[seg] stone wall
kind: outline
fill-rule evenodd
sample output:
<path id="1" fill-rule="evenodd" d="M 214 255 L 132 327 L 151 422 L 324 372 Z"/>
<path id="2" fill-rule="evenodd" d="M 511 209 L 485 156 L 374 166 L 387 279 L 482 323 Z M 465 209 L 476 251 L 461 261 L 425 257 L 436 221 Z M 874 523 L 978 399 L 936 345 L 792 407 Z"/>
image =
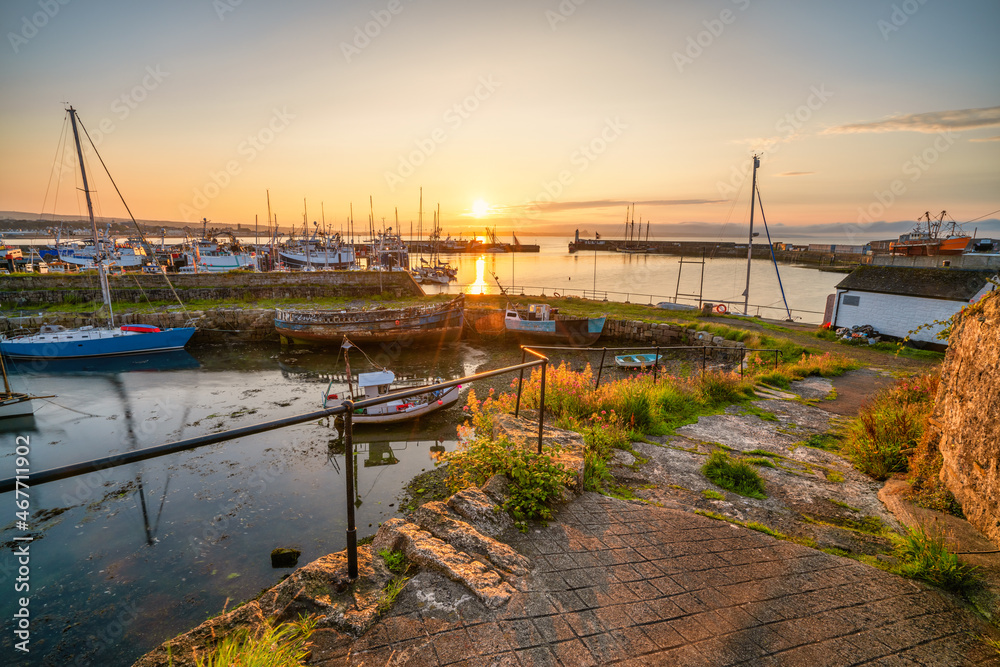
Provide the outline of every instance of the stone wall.
<path id="1" fill-rule="evenodd" d="M 306 299 L 329 296 L 363 297 L 384 293 L 399 297 L 424 294 L 422 290 L 405 272 L 384 273 L 359 271 L 324 271 L 320 272 L 278 272 L 262 273 L 238 272 L 170 275 L 170 281 L 183 301 L 200 299 L 252 301 L 260 299 L 297 298 Z M 47 274 L 28 276 L 0 276 L 0 304 L 16 308 L 63 303 L 81 303 L 101 300 L 99 283 L 96 274 Z M 129 274 L 108 277 L 114 300 L 123 302 L 176 301 L 174 296 L 163 276 L 148 274 Z"/>
<path id="2" fill-rule="evenodd" d="M 995 292 L 966 310 L 952 333 L 942 371 L 941 383 L 931 423 L 939 435 L 938 448 L 943 458 L 941 479 L 960 502 L 969 522 L 995 543 L 1000 544 L 1000 418 L 1000 292 Z"/>

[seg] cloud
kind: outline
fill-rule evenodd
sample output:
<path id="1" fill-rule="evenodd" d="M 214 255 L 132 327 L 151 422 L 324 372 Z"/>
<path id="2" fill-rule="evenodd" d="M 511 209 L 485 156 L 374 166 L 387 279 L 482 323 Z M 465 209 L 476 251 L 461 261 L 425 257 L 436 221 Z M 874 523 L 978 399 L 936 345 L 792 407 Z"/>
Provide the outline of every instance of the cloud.
<path id="1" fill-rule="evenodd" d="M 970 139 L 970 142 L 989 142 L 1000 141 L 1000 135 L 996 135 L 991 137 L 977 138 Z"/>
<path id="2" fill-rule="evenodd" d="M 1000 126 L 1000 106 L 975 109 L 964 109 L 913 114 L 897 115 L 881 120 L 836 126 L 824 130 L 824 134 L 909 131 L 927 133 L 935 133 L 945 131 L 958 131 L 989 127 Z"/>
<path id="3" fill-rule="evenodd" d="M 812 175 L 816 173 L 812 171 L 793 171 L 791 172 L 785 172 L 776 175 L 780 177 L 783 176 L 801 176 Z"/>

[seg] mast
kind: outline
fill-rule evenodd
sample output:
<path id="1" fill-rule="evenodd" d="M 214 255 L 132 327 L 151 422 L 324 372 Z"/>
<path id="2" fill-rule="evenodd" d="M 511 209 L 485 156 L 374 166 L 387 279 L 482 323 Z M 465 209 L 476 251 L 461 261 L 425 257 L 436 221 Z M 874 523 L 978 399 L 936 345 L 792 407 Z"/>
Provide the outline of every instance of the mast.
<path id="1" fill-rule="evenodd" d="M 746 286 L 745 290 L 743 294 L 745 298 L 744 309 L 744 315 L 749 316 L 748 308 L 749 306 L 749 293 L 751 269 L 753 230 L 756 188 L 756 179 L 757 169 L 760 163 L 759 157 L 755 154 L 753 157 L 753 170 L 751 194 L 751 205 L 748 244 L 747 263 Z"/>
<path id="2" fill-rule="evenodd" d="M 109 318 L 109 328 L 114 326 L 109 286 L 102 262 L 103 258 L 102 243 L 99 237 L 87 178 L 83 154 L 77 127 L 77 117 L 75 109 L 71 105 L 68 110 L 70 117 L 81 170 L 82 181 L 95 243 L 95 250 L 94 261 L 98 272 L 103 301 L 108 310 Z"/>

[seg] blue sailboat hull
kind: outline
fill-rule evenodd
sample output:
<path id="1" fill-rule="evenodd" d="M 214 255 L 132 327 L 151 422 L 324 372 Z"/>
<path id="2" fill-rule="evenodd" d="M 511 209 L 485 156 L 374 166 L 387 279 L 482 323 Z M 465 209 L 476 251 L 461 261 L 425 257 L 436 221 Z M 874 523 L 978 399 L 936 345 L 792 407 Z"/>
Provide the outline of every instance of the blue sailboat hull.
<path id="1" fill-rule="evenodd" d="M 185 346 L 195 332 L 195 327 L 181 327 L 145 333 L 122 332 L 121 330 L 95 329 L 90 337 L 84 337 L 80 330 L 72 330 L 59 334 L 30 336 L 26 337 L 0 340 L 0 354 L 13 359 L 64 359 L 142 354 L 181 349 Z"/>

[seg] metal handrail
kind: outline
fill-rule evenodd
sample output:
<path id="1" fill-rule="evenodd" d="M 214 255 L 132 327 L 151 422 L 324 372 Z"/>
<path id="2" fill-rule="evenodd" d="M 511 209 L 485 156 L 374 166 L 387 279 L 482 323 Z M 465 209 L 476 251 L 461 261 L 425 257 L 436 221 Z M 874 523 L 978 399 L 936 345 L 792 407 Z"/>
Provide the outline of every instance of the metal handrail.
<path id="1" fill-rule="evenodd" d="M 347 482 L 347 533 L 348 573 L 351 580 L 358 577 L 356 526 L 354 514 L 353 463 L 353 410 L 404 398 L 409 398 L 520 370 L 522 379 L 525 368 L 543 367 L 540 399 L 542 407 L 539 413 L 538 450 L 541 454 L 544 412 L 544 376 L 548 358 L 538 352 L 532 352 L 538 359 L 529 362 L 475 374 L 454 380 L 392 393 L 358 401 L 347 400 L 337 406 L 239 428 L 173 442 L 32 473 L 28 478 L 32 487 L 47 483 L 146 460 L 298 424 L 332 416 L 343 415 L 345 422 L 345 471 Z M 23 475 L 0 480 L 0 494 L 27 487 Z M 518 404 L 521 399 L 519 385 Z"/>

